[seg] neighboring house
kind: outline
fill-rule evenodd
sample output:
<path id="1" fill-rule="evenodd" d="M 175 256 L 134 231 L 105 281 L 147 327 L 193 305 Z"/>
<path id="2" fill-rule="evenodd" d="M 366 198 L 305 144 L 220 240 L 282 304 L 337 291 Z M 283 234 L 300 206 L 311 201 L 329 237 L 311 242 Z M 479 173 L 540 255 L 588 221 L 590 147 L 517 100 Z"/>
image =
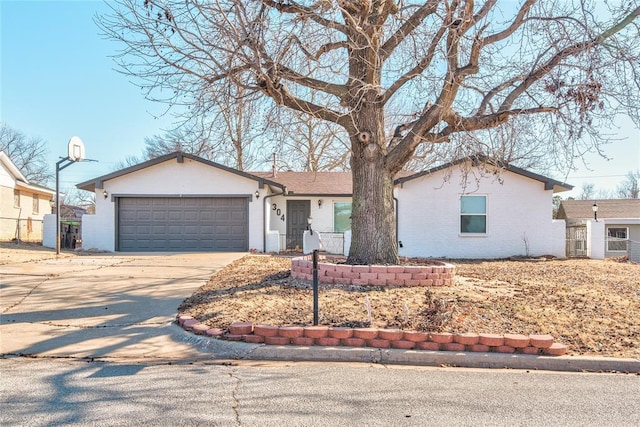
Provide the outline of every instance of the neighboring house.
<path id="1" fill-rule="evenodd" d="M 252 249 L 269 252 L 302 249 L 302 233 L 312 217 L 312 228 L 320 233 L 324 247 L 331 253 L 342 253 L 349 244 L 352 184 L 350 172 L 244 172 L 183 153 L 173 153 L 76 185 L 81 189 L 96 192 L 96 214 L 83 216 L 83 247 L 114 251 L 246 251 Z M 465 162 L 453 162 L 439 168 L 410 176 L 402 175 L 396 180 L 395 196 L 397 205 L 399 252 L 401 256 L 488 258 L 522 255 L 564 255 L 564 222 L 551 220 L 553 193 L 571 189 L 569 185 L 510 166 L 475 165 Z"/>
<path id="2" fill-rule="evenodd" d="M 576 252 L 572 253 L 570 247 L 568 255 L 582 255 L 594 258 L 601 258 L 625 256 L 632 250 L 638 251 L 637 255 L 633 254 L 633 259 L 640 261 L 640 199 L 607 199 L 603 200 L 565 200 L 561 202 L 556 218 L 566 220 L 568 242 L 575 241 L 580 249 L 584 247 L 584 253 Z M 598 207 L 594 215 L 594 205 Z"/>
<path id="3" fill-rule="evenodd" d="M 42 186 L 30 183 L 6 154 L 0 151 L 0 241 L 9 241 L 13 240 L 31 242 L 43 241 L 42 223 L 44 215 L 51 212 L 51 204 L 55 191 Z"/>

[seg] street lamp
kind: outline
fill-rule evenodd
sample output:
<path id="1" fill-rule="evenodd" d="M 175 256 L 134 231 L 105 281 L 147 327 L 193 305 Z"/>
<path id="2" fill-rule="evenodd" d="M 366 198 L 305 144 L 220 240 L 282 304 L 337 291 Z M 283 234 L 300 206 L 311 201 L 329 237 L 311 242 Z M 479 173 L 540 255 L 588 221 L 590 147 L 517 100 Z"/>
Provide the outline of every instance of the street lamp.
<path id="1" fill-rule="evenodd" d="M 597 223 L 598 219 L 597 218 L 598 206 L 596 202 L 594 202 L 593 206 L 592 204 L 592 208 L 594 215 L 594 219 Z"/>

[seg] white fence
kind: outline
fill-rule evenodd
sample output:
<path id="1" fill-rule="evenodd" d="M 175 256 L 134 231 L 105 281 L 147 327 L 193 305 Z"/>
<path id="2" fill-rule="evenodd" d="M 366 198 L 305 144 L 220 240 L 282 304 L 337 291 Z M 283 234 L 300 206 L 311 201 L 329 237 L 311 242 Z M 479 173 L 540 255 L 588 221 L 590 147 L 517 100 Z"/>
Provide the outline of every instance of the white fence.
<path id="1" fill-rule="evenodd" d="M 640 242 L 638 241 L 628 240 L 627 248 L 627 252 L 629 261 L 636 262 L 640 263 Z"/>
<path id="2" fill-rule="evenodd" d="M 320 239 L 321 250 L 329 254 L 345 254 L 345 233 L 333 232 L 318 232 Z M 286 234 L 279 234 L 279 252 L 295 251 L 297 249 L 291 246 L 288 242 Z M 297 250 L 303 250 L 300 246 Z"/>

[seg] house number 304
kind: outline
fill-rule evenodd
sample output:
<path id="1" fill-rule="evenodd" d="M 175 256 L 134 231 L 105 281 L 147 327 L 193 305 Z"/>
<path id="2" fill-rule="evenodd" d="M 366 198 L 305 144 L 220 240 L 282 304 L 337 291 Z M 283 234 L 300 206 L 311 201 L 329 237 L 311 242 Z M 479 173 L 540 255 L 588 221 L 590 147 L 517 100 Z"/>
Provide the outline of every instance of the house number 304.
<path id="1" fill-rule="evenodd" d="M 273 205 L 272 203 L 272 210 L 275 211 L 276 214 L 284 223 L 285 219 L 285 215 L 283 214 L 282 213 L 281 209 L 276 206 L 278 205 L 274 203 Z"/>

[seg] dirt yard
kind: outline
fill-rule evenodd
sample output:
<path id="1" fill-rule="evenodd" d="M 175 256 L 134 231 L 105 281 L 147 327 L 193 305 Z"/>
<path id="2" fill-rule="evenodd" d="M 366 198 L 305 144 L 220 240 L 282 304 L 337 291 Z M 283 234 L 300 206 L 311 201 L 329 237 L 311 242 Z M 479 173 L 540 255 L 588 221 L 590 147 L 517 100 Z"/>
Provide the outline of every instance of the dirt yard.
<path id="1" fill-rule="evenodd" d="M 333 285 L 321 286 L 319 297 L 319 320 L 322 325 L 397 327 L 407 330 L 490 333 L 550 334 L 559 342 L 569 345 L 571 354 L 635 358 L 640 359 L 640 265 L 624 262 L 592 260 L 503 260 L 499 261 L 454 261 L 457 271 L 456 286 L 433 288 L 389 288 Z M 311 325 L 313 317 L 311 283 L 289 278 L 290 258 L 254 255 L 244 257 L 214 275 L 210 281 L 182 304 L 179 311 L 190 315 L 211 326 L 226 329 L 233 321 L 249 321 L 258 324 L 281 325 Z"/>

